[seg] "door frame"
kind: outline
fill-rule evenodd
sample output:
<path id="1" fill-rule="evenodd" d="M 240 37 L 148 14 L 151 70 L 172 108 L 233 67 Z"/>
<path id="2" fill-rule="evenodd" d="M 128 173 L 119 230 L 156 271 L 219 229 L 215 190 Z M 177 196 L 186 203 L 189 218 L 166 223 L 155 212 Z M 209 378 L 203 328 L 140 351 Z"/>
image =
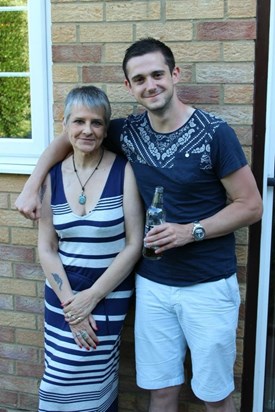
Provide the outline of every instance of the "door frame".
<path id="1" fill-rule="evenodd" d="M 264 163 L 263 190 L 263 197 L 264 211 L 262 219 L 260 254 L 259 286 L 258 291 L 258 301 L 257 320 L 254 383 L 253 412 L 261 412 L 263 409 L 266 356 L 267 332 L 269 293 L 271 248 L 273 211 L 274 191 L 274 187 L 266 185 L 269 177 L 274 178 L 275 152 L 275 141 L 274 137 L 275 125 L 274 107 L 275 85 L 275 3 L 271 0 L 270 9 L 269 49 L 267 87 L 266 127 L 265 140 Z M 273 115 L 272 112 L 272 102 L 273 104 Z"/>
<path id="2" fill-rule="evenodd" d="M 245 325 L 244 338 L 243 361 L 242 391 L 241 408 L 242 412 L 253 411 L 253 403 L 258 403 L 260 394 L 257 387 L 255 386 L 254 375 L 256 372 L 255 356 L 257 351 L 257 372 L 259 366 L 258 362 L 259 338 L 259 331 L 257 322 L 258 310 L 263 299 L 262 292 L 263 287 L 262 280 L 259 275 L 260 259 L 260 251 L 263 244 L 263 240 L 261 227 L 265 225 L 265 220 L 251 226 L 249 232 L 249 243 L 247 273 L 247 289 L 245 309 Z M 256 23 L 257 21 L 257 35 L 255 45 L 255 82 L 254 91 L 252 153 L 252 170 L 256 179 L 259 189 L 263 197 L 264 209 L 266 200 L 263 193 L 266 189 L 266 170 L 264 170 L 264 158 L 267 147 L 265 146 L 267 110 L 268 104 L 270 109 L 270 101 L 267 101 L 267 87 L 269 56 L 269 33 L 271 9 L 272 0 L 257 0 Z M 269 272 L 270 265 L 266 268 Z M 260 287 L 262 293 L 258 293 Z M 268 300 L 264 303 L 268 305 Z M 261 312 L 259 316 L 264 316 Z M 255 377 L 256 381 L 259 376 Z M 258 299 L 260 300 L 258 307 Z"/>

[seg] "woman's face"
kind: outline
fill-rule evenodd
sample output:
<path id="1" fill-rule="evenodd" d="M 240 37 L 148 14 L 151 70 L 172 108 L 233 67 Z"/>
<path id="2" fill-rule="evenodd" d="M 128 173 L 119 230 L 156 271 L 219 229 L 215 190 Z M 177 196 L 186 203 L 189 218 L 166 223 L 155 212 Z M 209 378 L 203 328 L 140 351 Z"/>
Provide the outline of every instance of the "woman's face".
<path id="1" fill-rule="evenodd" d="M 78 150 L 85 153 L 90 153 L 99 148 L 107 134 L 107 128 L 105 123 L 104 112 L 104 108 L 96 108 L 92 109 L 84 106 L 78 105 L 72 106 L 72 111 L 67 123 L 64 127 L 68 134 L 69 138 L 74 150 Z"/>

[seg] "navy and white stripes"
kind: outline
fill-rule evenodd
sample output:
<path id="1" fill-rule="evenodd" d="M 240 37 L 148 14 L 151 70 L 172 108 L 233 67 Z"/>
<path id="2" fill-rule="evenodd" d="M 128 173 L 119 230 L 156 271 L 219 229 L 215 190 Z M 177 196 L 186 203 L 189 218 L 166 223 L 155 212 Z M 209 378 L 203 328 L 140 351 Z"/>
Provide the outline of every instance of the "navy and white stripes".
<path id="1" fill-rule="evenodd" d="M 58 299 L 47 280 L 45 287 L 45 371 L 40 388 L 39 412 L 113 412 L 117 411 L 118 381 L 120 335 L 133 290 L 134 277 L 130 276 L 96 306 L 93 312 L 93 316 L 99 329 L 97 333 L 100 342 L 96 349 L 87 350 L 76 345 L 69 327 L 66 321 Z M 125 237 L 123 211 L 123 190 L 124 172 L 126 161 L 117 157 L 113 165 L 100 199 L 95 208 L 85 216 L 78 216 L 72 212 L 65 196 L 61 175 L 61 164 L 55 166 L 51 171 L 52 183 L 52 199 L 53 221 L 59 240 L 59 254 L 74 293 L 90 287 L 112 262 L 115 257 L 123 248 L 125 244 Z"/>

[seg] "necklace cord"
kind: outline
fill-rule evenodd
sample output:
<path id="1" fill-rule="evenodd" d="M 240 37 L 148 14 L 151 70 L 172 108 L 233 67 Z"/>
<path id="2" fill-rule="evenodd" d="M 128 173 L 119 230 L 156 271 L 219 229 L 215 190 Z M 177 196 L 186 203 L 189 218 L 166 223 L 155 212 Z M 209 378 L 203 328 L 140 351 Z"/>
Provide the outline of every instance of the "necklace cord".
<path id="1" fill-rule="evenodd" d="M 104 149 L 103 147 L 101 156 L 96 166 L 84 184 L 83 185 L 78 174 L 75 164 L 74 153 L 72 156 L 73 165 L 74 171 L 76 175 L 82 189 L 82 192 L 80 196 L 79 197 L 79 203 L 81 204 L 85 204 L 86 202 L 86 195 L 84 194 L 86 185 L 93 175 L 98 168 L 103 158 L 104 153 Z"/>

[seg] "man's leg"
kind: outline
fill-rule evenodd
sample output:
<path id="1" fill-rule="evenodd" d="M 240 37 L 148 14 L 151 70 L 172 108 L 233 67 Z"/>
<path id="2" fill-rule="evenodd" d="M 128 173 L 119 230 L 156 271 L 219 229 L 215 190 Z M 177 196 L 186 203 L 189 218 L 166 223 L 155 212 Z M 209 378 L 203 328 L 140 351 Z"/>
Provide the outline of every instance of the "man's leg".
<path id="1" fill-rule="evenodd" d="M 207 412 L 236 412 L 236 411 L 232 395 L 229 395 L 228 397 L 221 401 L 217 402 L 205 402 Z"/>
<path id="2" fill-rule="evenodd" d="M 166 388 L 155 390 L 150 391 L 150 397 L 149 412 L 177 412 L 178 410 L 179 392 L 180 394 L 181 385 L 176 385 L 178 386 L 174 386 Z"/>
<path id="3" fill-rule="evenodd" d="M 152 391 L 152 399 L 150 411 L 156 410 L 155 403 L 158 402 L 159 397 L 165 399 L 174 399 L 174 392 L 179 392 L 169 388 L 180 386 L 184 381 L 184 369 L 183 365 L 187 348 L 186 341 L 179 323 L 177 314 L 175 314 L 173 296 L 177 294 L 178 288 L 168 286 L 155 283 L 137 275 L 136 286 L 135 338 L 136 367 L 137 375 L 137 385 L 144 389 Z M 167 393 L 161 388 L 168 388 Z M 168 410 L 174 411 L 175 409 L 168 408 Z M 165 410 L 164 407 L 158 410 Z"/>

